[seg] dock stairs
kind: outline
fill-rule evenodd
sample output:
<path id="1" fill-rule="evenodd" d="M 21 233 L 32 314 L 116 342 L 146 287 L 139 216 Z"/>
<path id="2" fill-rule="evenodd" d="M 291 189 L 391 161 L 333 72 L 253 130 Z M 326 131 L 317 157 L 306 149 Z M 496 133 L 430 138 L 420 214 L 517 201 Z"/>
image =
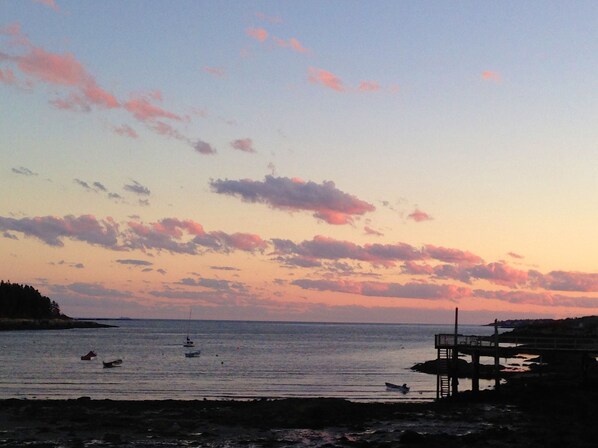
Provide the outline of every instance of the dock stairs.
<path id="1" fill-rule="evenodd" d="M 448 348 L 439 348 L 437 355 L 437 399 L 449 397 L 451 393 L 451 380 L 449 374 L 449 366 L 452 356 L 452 349 Z"/>

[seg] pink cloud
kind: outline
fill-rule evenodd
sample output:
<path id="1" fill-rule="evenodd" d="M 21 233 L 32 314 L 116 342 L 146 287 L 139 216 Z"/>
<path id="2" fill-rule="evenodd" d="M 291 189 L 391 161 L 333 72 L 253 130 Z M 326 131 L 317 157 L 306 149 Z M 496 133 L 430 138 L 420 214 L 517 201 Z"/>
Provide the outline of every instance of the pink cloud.
<path id="1" fill-rule="evenodd" d="M 327 88 L 340 92 L 344 92 L 345 88 L 343 85 L 342 80 L 332 73 L 321 69 L 310 67 L 308 80 L 313 83 L 322 85 Z"/>
<path id="2" fill-rule="evenodd" d="M 234 250 L 240 250 L 248 252 L 265 249 L 268 245 L 259 236 L 245 233 L 228 234 L 220 231 L 206 232 L 200 224 L 191 220 L 182 220 L 175 218 L 166 218 L 157 222 L 146 225 L 135 221 L 128 222 L 129 230 L 125 237 L 127 247 L 133 249 L 167 251 L 173 253 L 196 255 L 205 250 L 222 253 L 228 253 Z"/>
<path id="3" fill-rule="evenodd" d="M 482 262 L 482 258 L 470 252 L 455 249 L 440 247 L 428 244 L 424 249 L 425 253 L 431 258 L 441 261 L 451 263 L 478 263 Z"/>
<path id="4" fill-rule="evenodd" d="M 61 54 L 48 52 L 42 48 L 33 46 L 21 33 L 20 25 L 16 24 L 4 29 L 4 34 L 8 34 L 18 38 L 21 45 L 26 47 L 28 51 L 25 55 L 5 55 L 3 59 L 13 63 L 27 77 L 29 82 L 37 81 L 52 85 L 62 86 L 73 89 L 68 97 L 51 101 L 56 107 L 63 109 L 79 109 L 89 111 L 92 105 L 107 108 L 115 108 L 120 106 L 115 96 L 98 86 L 94 78 L 76 58 L 71 53 Z"/>
<path id="5" fill-rule="evenodd" d="M 431 216 L 424 212 L 418 209 L 417 209 L 408 215 L 408 219 L 412 219 L 416 222 L 421 222 L 428 221 L 433 219 Z"/>
<path id="6" fill-rule="evenodd" d="M 123 107 L 133 115 L 138 121 L 145 122 L 163 118 L 181 121 L 182 117 L 179 115 L 168 111 L 152 103 L 152 100 L 161 101 L 161 92 L 151 92 L 153 93 L 135 97 L 124 103 Z"/>
<path id="7" fill-rule="evenodd" d="M 387 244 L 369 244 L 361 246 L 351 242 L 338 240 L 322 236 L 317 236 L 312 239 L 296 244 L 288 240 L 276 239 L 272 240 L 275 249 L 275 253 L 283 258 L 298 256 L 312 260 L 339 260 L 343 259 L 368 262 L 378 266 L 392 267 L 399 261 L 412 260 L 421 260 L 425 255 L 416 248 L 405 243 Z"/>
<path id="8" fill-rule="evenodd" d="M 89 83 L 83 88 L 83 92 L 87 100 L 94 104 L 108 108 L 115 108 L 119 107 L 119 103 L 115 97 L 111 94 L 98 86 L 94 83 Z"/>
<path id="9" fill-rule="evenodd" d="M 289 41 L 291 48 L 295 51 L 301 53 L 309 53 L 309 49 L 303 47 L 301 43 L 295 38 L 291 38 Z"/>
<path id="10" fill-rule="evenodd" d="M 91 215 L 84 215 L 78 216 L 68 215 L 62 218 L 47 216 L 20 219 L 0 217 L 0 230 L 19 232 L 27 236 L 34 237 L 51 246 L 61 247 L 65 244 L 61 241 L 66 238 L 115 249 L 117 248 L 118 225 L 110 218 L 99 220 Z"/>
<path id="11" fill-rule="evenodd" d="M 245 30 L 248 36 L 261 42 L 263 42 L 267 39 L 269 34 L 268 34 L 267 30 L 266 30 L 262 28 L 249 28 Z"/>
<path id="12" fill-rule="evenodd" d="M 361 81 L 359 85 L 358 90 L 364 92 L 373 92 L 378 91 L 380 90 L 380 86 L 378 82 L 374 81 Z"/>
<path id="13" fill-rule="evenodd" d="M 521 255 L 513 252 L 509 252 L 508 255 L 513 258 L 518 259 L 522 259 L 525 258 Z"/>
<path id="14" fill-rule="evenodd" d="M 210 247 L 217 247 L 222 250 L 224 247 L 225 252 L 229 250 L 228 248 L 250 252 L 256 251 L 257 250 L 262 251 L 266 249 L 268 244 L 260 237 L 254 234 L 242 233 L 227 234 L 223 232 L 210 232 L 206 237 L 196 240 L 197 242 Z"/>
<path id="15" fill-rule="evenodd" d="M 591 292 L 598 292 L 598 273 L 569 272 L 565 271 L 552 271 L 542 276 L 535 275 L 536 277 L 534 281 L 537 285 L 549 290 L 568 291 Z"/>
<path id="16" fill-rule="evenodd" d="M 500 75 L 496 72 L 492 71 L 483 71 L 481 75 L 482 79 L 488 81 L 490 81 L 499 82 L 501 79 Z"/>
<path id="17" fill-rule="evenodd" d="M 203 69 L 205 72 L 217 77 L 221 78 L 225 76 L 226 74 L 225 69 L 216 67 L 204 67 L 204 69 Z"/>
<path id="18" fill-rule="evenodd" d="M 22 34 L 20 23 L 16 22 L 0 28 L 0 35 L 9 36 L 11 39 L 9 43 L 10 46 L 17 47 L 21 46 L 26 47 L 31 47 L 31 43 L 26 35 Z M 7 55 L 4 55 L 4 58 L 1 52 L 0 55 L 0 60 L 11 58 Z"/>
<path id="19" fill-rule="evenodd" d="M 200 225 L 191 221 L 183 221 L 176 219 L 171 219 L 167 218 L 152 224 L 146 225 L 133 221 L 128 222 L 128 232 L 125 237 L 126 245 L 129 249 L 151 250 L 165 250 L 172 253 L 193 254 L 197 254 L 197 245 L 191 240 L 203 230 Z"/>
<path id="20" fill-rule="evenodd" d="M 73 55 L 68 53 L 63 55 L 47 52 L 41 48 L 33 47 L 27 55 L 23 56 L 16 56 L 13 58 L 22 72 L 44 82 L 52 84 L 72 86 L 82 86 L 87 84 L 90 80 L 90 76 L 81 63 L 77 61 Z"/>
<path id="21" fill-rule="evenodd" d="M 16 83 L 16 78 L 13 71 L 9 68 L 4 70 L 0 69 L 0 82 L 10 85 Z"/>
<path id="22" fill-rule="evenodd" d="M 41 4 L 50 8 L 57 12 L 59 12 L 59 8 L 55 1 L 56 0 L 33 0 L 37 3 Z"/>
<path id="23" fill-rule="evenodd" d="M 136 139 L 138 136 L 137 132 L 132 128 L 129 126 L 125 124 L 122 125 L 114 128 L 113 127 L 114 132 L 119 135 L 128 137 Z"/>
<path id="24" fill-rule="evenodd" d="M 293 285 L 306 289 L 321 291 L 328 291 L 345 293 L 376 297 L 403 298 L 418 299 L 442 299 L 453 300 L 471 296 L 472 291 L 468 288 L 451 285 L 443 285 L 416 283 L 401 284 L 397 283 L 373 282 L 364 282 L 340 280 L 321 280 L 299 279 L 292 282 Z"/>
<path id="25" fill-rule="evenodd" d="M 518 291 L 497 291 L 475 290 L 473 293 L 474 297 L 485 299 L 493 299 L 519 305 L 530 305 L 556 307 L 579 308 L 583 308 L 598 309 L 598 305 L 595 297 L 589 297 L 567 296 L 559 294 L 555 294 L 550 292 L 539 292 L 516 290 Z"/>
<path id="26" fill-rule="evenodd" d="M 167 218 L 152 224 L 151 228 L 156 231 L 177 238 L 181 238 L 183 234 L 183 229 L 192 235 L 204 235 L 205 233 L 202 225 L 192 220 L 181 220 L 174 218 Z"/>
<path id="27" fill-rule="evenodd" d="M 192 220 L 185 220 L 174 218 L 167 218 L 147 224 L 132 220 L 127 223 L 124 231 L 119 231 L 119 226 L 112 218 L 98 219 L 91 215 L 78 216 L 68 215 L 62 218 L 49 216 L 16 219 L 0 216 L 0 231 L 15 239 L 11 232 L 19 232 L 30 237 L 34 237 L 51 246 L 58 247 L 64 246 L 63 239 L 70 239 L 104 247 L 111 250 L 139 250 L 146 251 L 151 250 L 193 255 L 197 255 L 207 251 L 226 253 L 237 250 L 248 252 L 263 251 L 269 246 L 259 235 L 238 232 L 231 234 L 220 231 L 206 232 L 201 224 Z M 139 189 L 139 194 L 146 194 L 146 189 L 135 182 L 134 187 Z M 80 180 L 80 184 L 87 184 Z M 102 185 L 97 182 L 93 185 Z"/>
<path id="28" fill-rule="evenodd" d="M 314 212 L 313 216 L 330 224 L 347 224 L 352 222 L 354 216 L 358 216 L 375 210 L 374 206 L 353 196 L 338 190 L 333 182 L 326 181 L 319 185 L 314 182 L 296 182 L 289 178 L 266 176 L 264 181 L 240 180 L 215 180 L 211 181 L 212 190 L 217 193 L 240 197 L 243 201 L 266 204 L 273 208 L 294 211 L 306 210 Z"/>
<path id="29" fill-rule="evenodd" d="M 234 141 L 230 143 L 233 148 L 241 151 L 250 153 L 254 153 L 256 152 L 254 148 L 253 149 L 253 144 L 252 139 L 248 138 L 244 138 L 246 139 L 239 139 Z"/>
<path id="30" fill-rule="evenodd" d="M 416 275 L 432 275 L 434 272 L 434 268 L 427 264 L 419 264 L 412 261 L 406 261 L 403 265 L 403 272 L 407 274 Z"/>
<path id="31" fill-rule="evenodd" d="M 32 87 L 38 82 L 63 88 L 62 92 L 56 92 L 59 96 L 48 101 L 57 109 L 89 112 L 94 108 L 113 109 L 124 108 L 136 119 L 147 125 L 149 129 L 159 134 L 181 140 L 191 144 L 190 140 L 164 120 L 184 121 L 184 117 L 161 107 L 162 96 L 160 91 L 155 91 L 141 95 L 132 95 L 129 100 L 121 103 L 115 95 L 100 86 L 82 63 L 71 53 L 60 54 L 47 51 L 43 48 L 34 46 L 21 32 L 20 24 L 16 23 L 0 29 L 0 34 L 10 36 L 12 40 L 12 47 L 19 49 L 20 54 L 10 54 L 0 53 L 0 62 L 12 64 L 17 71 L 7 68 L 0 72 L 0 82 L 13 83 L 19 73 L 25 76 L 24 85 Z"/>
<path id="32" fill-rule="evenodd" d="M 485 279 L 490 281 L 493 283 L 505 286 L 517 287 L 519 285 L 526 285 L 528 278 L 528 272 L 513 268 L 503 263 L 495 263 L 497 262 L 484 265 L 477 265 L 469 270 L 470 275 L 478 279 Z"/>
<path id="33" fill-rule="evenodd" d="M 273 36 L 272 39 L 278 47 L 288 47 L 289 44 L 283 39 L 275 36 Z"/>

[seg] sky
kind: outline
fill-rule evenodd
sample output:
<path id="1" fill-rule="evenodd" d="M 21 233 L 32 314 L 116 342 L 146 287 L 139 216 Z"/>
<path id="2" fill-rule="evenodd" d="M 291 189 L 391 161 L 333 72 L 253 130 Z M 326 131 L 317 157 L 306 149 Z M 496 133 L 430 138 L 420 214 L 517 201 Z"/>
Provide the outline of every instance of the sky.
<path id="1" fill-rule="evenodd" d="M 233 1 L 114 1 L 20 0 L 0 3 L 0 279 L 32 286 L 59 303 L 64 314 L 75 317 L 187 318 L 189 311 L 198 319 L 402 323 L 451 323 L 457 307 L 462 323 L 488 323 L 496 319 L 569 317 L 598 314 L 598 125 L 598 4 L 594 1 Z"/>

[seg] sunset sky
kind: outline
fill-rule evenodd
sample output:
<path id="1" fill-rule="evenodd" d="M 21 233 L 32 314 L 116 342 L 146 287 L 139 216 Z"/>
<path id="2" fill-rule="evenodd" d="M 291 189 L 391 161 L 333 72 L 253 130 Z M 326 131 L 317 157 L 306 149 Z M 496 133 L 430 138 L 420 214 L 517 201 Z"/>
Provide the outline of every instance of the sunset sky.
<path id="1" fill-rule="evenodd" d="M 0 2 L 0 279 L 32 285 L 61 305 L 62 312 L 75 317 L 120 317 L 178 318 L 219 319 L 416 323 L 450 323 L 456 306 L 464 323 L 486 323 L 498 318 L 565 317 L 598 314 L 598 1 L 114 1 L 21 0 Z"/>

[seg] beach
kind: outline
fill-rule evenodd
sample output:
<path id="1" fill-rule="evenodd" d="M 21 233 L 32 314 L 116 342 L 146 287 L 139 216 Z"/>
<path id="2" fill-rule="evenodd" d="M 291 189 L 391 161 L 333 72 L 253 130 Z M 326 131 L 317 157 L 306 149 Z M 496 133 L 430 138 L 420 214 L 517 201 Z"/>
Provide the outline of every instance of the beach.
<path id="1" fill-rule="evenodd" d="M 203 446 L 218 447 L 277 447 L 300 446 L 312 447 L 405 446 L 436 447 L 595 447 L 598 431 L 595 422 L 598 394 L 596 389 L 568 383 L 566 390 L 555 390 L 555 384 L 543 380 L 503 386 L 499 392 L 487 391 L 475 396 L 468 392 L 439 402 L 417 403 L 361 403 L 338 399 L 289 399 L 176 401 L 172 400 L 140 401 L 92 400 L 86 397 L 69 400 L 4 400 L 0 402 L 0 447 L 76 447 L 109 446 L 147 447 Z"/>

